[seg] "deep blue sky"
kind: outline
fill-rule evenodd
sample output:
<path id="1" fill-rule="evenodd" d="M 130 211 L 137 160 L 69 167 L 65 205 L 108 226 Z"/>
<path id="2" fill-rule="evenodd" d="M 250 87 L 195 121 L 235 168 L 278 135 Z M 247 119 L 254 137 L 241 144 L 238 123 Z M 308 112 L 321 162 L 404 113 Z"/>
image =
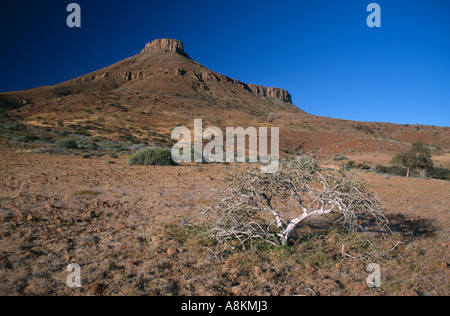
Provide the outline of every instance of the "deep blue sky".
<path id="1" fill-rule="evenodd" d="M 311 114 L 354 120 L 450 126 L 450 0 L 350 0 L 236 1 L 134 0 L 120 1 L 68 0 L 24 1 L 2 2 L 0 14 L 0 33 L 2 45 L 0 51 L 0 91 L 11 91 L 58 83 L 93 71 L 139 53 L 146 43 L 158 38 L 175 38 L 181 40 L 190 56 L 210 69 L 245 82 L 284 88 L 291 92 L 295 104 Z M 69 29 L 66 25 L 66 6 L 72 2 L 80 3 L 82 11 L 82 29 Z M 382 12 L 382 27 L 377 29 L 368 28 L 366 6 L 373 1 L 381 5 Z"/>

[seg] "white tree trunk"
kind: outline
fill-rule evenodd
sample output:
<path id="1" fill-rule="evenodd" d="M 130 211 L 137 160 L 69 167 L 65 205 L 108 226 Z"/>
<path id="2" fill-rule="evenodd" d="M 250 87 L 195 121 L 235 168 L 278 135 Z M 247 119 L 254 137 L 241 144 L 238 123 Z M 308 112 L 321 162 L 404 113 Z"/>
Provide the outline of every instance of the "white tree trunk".
<path id="1" fill-rule="evenodd" d="M 297 225 L 306 219 L 313 216 L 320 215 L 325 215 L 330 213 L 334 210 L 332 209 L 328 210 L 319 210 L 308 212 L 303 213 L 301 216 L 291 221 L 288 225 L 284 233 L 283 234 L 283 238 L 282 243 L 286 245 L 288 241 Z"/>

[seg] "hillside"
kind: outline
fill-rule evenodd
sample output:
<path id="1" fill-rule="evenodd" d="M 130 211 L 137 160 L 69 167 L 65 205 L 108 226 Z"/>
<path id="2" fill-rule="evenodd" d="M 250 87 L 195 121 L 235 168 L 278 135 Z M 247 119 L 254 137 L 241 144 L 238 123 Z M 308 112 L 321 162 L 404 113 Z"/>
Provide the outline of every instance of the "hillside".
<path id="1" fill-rule="evenodd" d="M 222 128 L 229 126 L 276 126 L 281 128 L 281 148 L 286 151 L 299 148 L 328 158 L 336 154 L 378 152 L 394 152 L 406 147 L 412 142 L 421 141 L 442 150 L 448 150 L 450 146 L 450 128 L 429 126 L 355 122 L 315 116 L 306 113 L 293 105 L 291 95 L 285 89 L 269 88 L 241 82 L 210 70 L 190 58 L 179 40 L 164 39 L 151 42 L 138 54 L 105 68 L 57 85 L 22 91 L 0 94 L 0 108 L 20 117 L 26 125 L 48 128 L 117 139 L 130 139 L 137 142 L 170 144 L 170 134 L 174 126 L 183 125 L 192 127 L 194 118 L 202 118 L 205 126 L 216 126 Z"/>

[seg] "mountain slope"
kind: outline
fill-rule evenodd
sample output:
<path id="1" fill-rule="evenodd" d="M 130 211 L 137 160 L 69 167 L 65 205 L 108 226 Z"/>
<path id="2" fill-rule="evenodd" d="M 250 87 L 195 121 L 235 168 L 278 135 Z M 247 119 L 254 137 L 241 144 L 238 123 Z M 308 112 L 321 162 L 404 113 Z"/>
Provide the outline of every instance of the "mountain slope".
<path id="1" fill-rule="evenodd" d="M 12 93 L 0 94 L 1 99 L 4 106 L 8 103 L 17 107 L 32 103 L 38 103 L 48 99 L 73 95 L 99 94 L 113 91 L 124 94 L 131 93 L 137 94 L 156 95 L 160 97 L 173 97 L 175 93 L 178 99 L 194 100 L 198 106 L 238 103 L 252 107 L 258 106 L 259 110 L 284 109 L 299 110 L 292 105 L 291 96 L 286 90 L 275 88 L 270 88 L 244 83 L 209 70 L 188 57 L 184 51 L 183 44 L 177 40 L 163 39 L 147 44 L 145 49 L 139 54 L 105 68 L 55 86 L 47 87 Z"/>
<path id="2" fill-rule="evenodd" d="M 382 123 L 364 123 L 319 117 L 307 114 L 292 104 L 291 96 L 286 90 L 243 83 L 212 71 L 193 60 L 187 55 L 181 42 L 173 39 L 163 39 L 151 42 L 138 54 L 107 67 L 57 85 L 22 91 L 0 94 L 0 107 L 22 117 L 25 124 L 111 138 L 122 138 L 151 143 L 170 143 L 170 135 L 174 126 L 183 125 L 192 128 L 194 118 L 202 118 L 205 126 L 216 126 L 222 128 L 229 126 L 276 126 L 281 128 L 281 148 L 287 151 L 293 148 L 298 148 L 321 155 L 331 156 L 337 153 L 362 152 L 394 152 L 407 147 L 413 141 L 422 141 L 437 147 L 450 148 L 450 129 L 428 126 L 410 126 Z"/>

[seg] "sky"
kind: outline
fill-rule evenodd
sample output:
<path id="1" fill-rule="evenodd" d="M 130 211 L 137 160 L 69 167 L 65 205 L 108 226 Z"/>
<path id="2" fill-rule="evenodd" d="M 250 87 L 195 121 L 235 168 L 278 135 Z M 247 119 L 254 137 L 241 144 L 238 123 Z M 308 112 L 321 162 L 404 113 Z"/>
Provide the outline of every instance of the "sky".
<path id="1" fill-rule="evenodd" d="M 182 41 L 189 56 L 212 70 L 244 82 L 287 89 L 291 94 L 295 105 L 311 114 L 351 120 L 430 125 L 450 126 L 450 0 L 308 0 L 280 1 L 252 0 L 202 1 L 190 0 L 141 1 L 135 0 L 119 1 L 67 0 L 26 1 L 16 0 L 2 3 L 0 13 L 0 37 L 2 41 L 0 52 L 0 92 L 13 91 L 55 84 L 89 73 L 139 53 L 146 43 L 158 38 L 174 38 Z M 81 6 L 81 28 L 69 28 L 66 23 L 67 15 L 66 8 L 73 1 Z M 370 13 L 366 9 L 372 1 L 381 6 L 381 28 L 368 28 L 366 21 Z"/>

